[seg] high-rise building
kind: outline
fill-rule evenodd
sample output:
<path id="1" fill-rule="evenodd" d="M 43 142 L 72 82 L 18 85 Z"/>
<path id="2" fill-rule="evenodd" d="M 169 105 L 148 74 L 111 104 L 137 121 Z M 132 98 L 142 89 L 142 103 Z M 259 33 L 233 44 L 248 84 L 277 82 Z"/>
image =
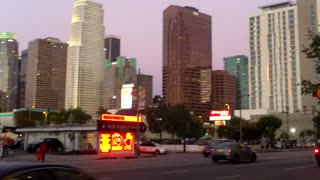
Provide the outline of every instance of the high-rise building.
<path id="1" fill-rule="evenodd" d="M 169 104 L 183 104 L 197 115 L 208 116 L 208 113 L 211 108 L 211 71 L 212 65 L 211 26 L 211 16 L 207 15 L 192 7 L 183 7 L 170 5 L 164 12 L 163 17 L 163 93 L 164 103 Z"/>
<path id="2" fill-rule="evenodd" d="M 18 43 L 16 39 L 16 36 L 12 33 L 6 32 L 2 32 L 4 33 L 0 33 L 0 103 L 1 107 L 0 111 L 4 112 L 8 112 L 13 110 L 13 109 L 17 108 L 17 99 L 18 77 L 18 65 L 19 61 L 18 52 Z"/>
<path id="3" fill-rule="evenodd" d="M 153 101 L 152 95 L 153 89 L 153 77 L 150 75 L 146 75 L 138 73 L 137 76 L 137 82 L 139 89 L 139 108 L 143 108 L 147 106 L 147 107 L 151 105 L 152 105 Z"/>
<path id="4" fill-rule="evenodd" d="M 107 35 L 104 41 L 105 53 L 106 53 L 105 58 L 106 59 L 111 59 L 113 63 L 114 62 L 117 61 L 117 57 L 121 56 L 120 55 L 120 43 L 121 45 L 120 37 L 113 35 Z"/>
<path id="5" fill-rule="evenodd" d="M 237 83 L 237 79 L 236 75 L 230 74 L 229 72 L 222 70 L 216 70 L 212 72 L 212 85 L 213 83 L 212 90 L 212 108 L 216 110 L 220 110 L 228 108 L 226 107 L 227 103 L 230 107 L 232 113 L 236 108 L 237 106 L 237 89 L 236 91 Z"/>
<path id="6" fill-rule="evenodd" d="M 301 88 L 299 85 L 303 79 L 312 80 L 316 74 L 314 70 L 314 65 L 312 60 L 307 59 L 305 54 L 302 51 L 304 46 L 308 46 L 309 43 L 307 34 L 309 30 L 315 32 L 319 32 L 319 25 L 320 10 L 319 8 L 320 0 L 298 0 L 297 4 L 289 1 L 262 6 L 259 8 L 263 11 L 249 18 L 249 27 L 250 31 L 249 38 L 249 48 L 250 52 L 249 59 L 249 81 L 250 109 L 263 109 L 281 112 L 291 112 L 302 111 L 305 106 L 309 109 L 316 104 L 316 99 L 310 96 L 301 95 Z"/>
<path id="7" fill-rule="evenodd" d="M 68 44 L 60 42 L 60 40 L 52 37 L 44 39 L 37 39 L 29 43 L 28 50 L 27 60 L 26 81 L 27 86 L 25 91 L 25 107 L 30 108 L 34 107 L 37 108 L 44 108 L 56 111 L 59 111 L 64 108 L 65 95 L 66 77 L 66 66 L 67 50 Z"/>
<path id="8" fill-rule="evenodd" d="M 237 56 L 225 57 L 224 60 L 224 69 L 231 74 L 236 75 L 237 79 L 237 109 L 249 109 L 249 90 L 248 85 L 249 87 L 248 80 L 248 57 L 243 55 L 239 55 Z"/>
<path id="9" fill-rule="evenodd" d="M 116 62 L 112 62 L 110 59 L 106 60 L 105 71 L 105 76 L 103 88 L 103 107 L 106 109 L 120 109 L 121 107 L 121 93 L 122 85 L 127 84 L 134 84 L 135 87 L 136 85 L 136 58 L 126 59 L 126 57 L 118 57 Z"/>
<path id="10" fill-rule="evenodd" d="M 66 93 L 65 108 L 80 108 L 90 115 L 95 116 L 99 108 L 102 107 L 102 94 L 104 74 L 104 64 L 105 60 L 104 45 L 104 24 L 103 26 L 104 13 L 102 5 L 88 0 L 76 0 L 74 4 L 69 45 L 68 49 L 67 66 Z"/>
<path id="11" fill-rule="evenodd" d="M 25 106 L 25 98 L 26 80 L 26 72 L 27 66 L 28 50 L 26 49 L 27 50 L 23 50 L 21 56 L 19 63 L 19 68 L 18 85 L 18 92 L 17 96 L 18 100 L 17 102 L 18 102 L 17 108 L 24 108 Z"/>

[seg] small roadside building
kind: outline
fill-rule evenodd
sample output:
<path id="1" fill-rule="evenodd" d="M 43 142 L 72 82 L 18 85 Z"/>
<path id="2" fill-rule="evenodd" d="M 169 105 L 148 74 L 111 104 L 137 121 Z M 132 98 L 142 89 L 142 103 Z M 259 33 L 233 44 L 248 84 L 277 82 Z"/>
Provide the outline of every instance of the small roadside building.
<path id="1" fill-rule="evenodd" d="M 71 125 L 59 125 L 44 127 L 24 128 L 16 129 L 16 132 L 23 134 L 25 147 L 23 148 L 26 150 L 28 144 L 29 144 L 42 138 L 56 138 L 60 140 L 63 144 L 66 152 L 75 151 L 92 151 L 97 149 L 97 124 L 84 124 L 82 125 L 74 124 Z"/>

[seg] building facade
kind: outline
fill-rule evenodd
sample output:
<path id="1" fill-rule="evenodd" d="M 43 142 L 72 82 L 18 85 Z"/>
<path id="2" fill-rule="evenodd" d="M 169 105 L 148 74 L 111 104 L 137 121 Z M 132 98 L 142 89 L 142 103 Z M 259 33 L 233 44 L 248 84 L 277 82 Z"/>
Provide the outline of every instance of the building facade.
<path id="1" fill-rule="evenodd" d="M 112 62 L 112 60 L 110 59 L 106 60 L 105 71 L 105 75 L 103 87 L 103 106 L 104 108 L 109 110 L 114 109 L 120 109 L 121 107 L 121 93 L 122 85 L 125 84 L 133 84 L 136 86 L 136 58 L 126 59 L 126 57 L 118 57 L 116 62 Z"/>
<path id="2" fill-rule="evenodd" d="M 66 109 L 73 108 L 80 108 L 94 117 L 99 108 L 102 107 L 102 94 L 104 74 L 104 63 L 105 59 L 104 44 L 104 28 L 103 21 L 104 13 L 102 5 L 88 0 L 77 0 L 74 4 L 72 19 L 70 38 L 69 43 L 67 61 L 66 93 L 65 106 Z"/>
<path id="3" fill-rule="evenodd" d="M 25 107 L 25 103 L 26 79 L 27 60 L 28 56 L 28 51 L 27 49 L 22 51 L 19 63 L 19 68 L 18 85 L 18 93 L 17 97 L 18 99 L 18 103 L 17 108 L 23 108 Z"/>
<path id="4" fill-rule="evenodd" d="M 171 5 L 163 12 L 163 93 L 164 103 L 169 104 L 184 104 L 186 108 L 193 111 L 196 115 L 207 116 L 211 106 L 211 71 L 212 66 L 211 23 L 211 16 L 207 15 L 192 7 L 185 7 L 175 6 Z"/>
<path id="5" fill-rule="evenodd" d="M 320 9 L 318 8 L 320 4 L 319 0 L 298 0 L 297 4 L 290 1 L 263 6 L 260 7 L 261 12 L 249 18 L 249 47 L 250 51 L 249 62 L 249 83 L 250 105 L 250 109 L 267 109 L 279 112 L 293 112 L 302 111 L 304 106 L 309 109 L 316 103 L 316 99 L 311 96 L 301 95 L 301 89 L 298 85 L 303 80 L 312 80 L 316 75 L 313 61 L 308 59 L 302 51 L 304 46 L 308 46 L 308 30 L 318 33 L 318 29 Z"/>
<path id="6" fill-rule="evenodd" d="M 239 55 L 237 56 L 233 56 L 224 58 L 224 69 L 231 74 L 236 75 L 237 79 L 237 109 L 249 109 L 249 90 L 248 85 L 249 87 L 248 80 L 248 57 L 243 55 Z"/>
<path id="7" fill-rule="evenodd" d="M 27 61 L 26 76 L 26 80 L 25 107 L 28 108 L 44 108 L 49 109 L 55 111 L 59 111 L 64 108 L 65 98 L 66 72 L 66 66 L 67 50 L 68 44 L 60 42 L 60 40 L 55 38 L 48 38 L 44 39 L 37 39 L 29 43 L 28 50 Z"/>
<path id="8" fill-rule="evenodd" d="M 18 53 L 19 55 L 18 48 L 18 43 L 16 39 L 16 35 L 12 33 L 6 32 L 2 32 L 4 33 L 0 33 L 0 98 L 1 112 L 9 112 L 16 108 L 17 108 L 17 99 L 18 77 L 18 68 L 19 60 Z"/>
<path id="9" fill-rule="evenodd" d="M 237 79 L 236 75 L 234 75 L 226 71 L 222 70 L 216 70 L 212 72 L 212 85 L 213 83 L 212 90 L 212 108 L 215 110 L 222 110 L 227 108 L 227 104 L 228 104 L 231 110 L 232 114 L 235 109 L 236 109 L 237 105 Z"/>
<path id="10" fill-rule="evenodd" d="M 152 105 L 153 101 L 153 94 L 152 96 L 153 88 L 153 77 L 150 75 L 146 75 L 138 73 L 137 78 L 137 83 L 139 88 L 139 108 L 143 108 L 147 106 L 147 107 L 151 105 Z"/>
<path id="11" fill-rule="evenodd" d="M 105 59 L 110 59 L 113 61 L 111 62 L 116 62 L 118 57 L 120 56 L 120 47 L 121 43 L 120 38 L 121 37 L 113 35 L 109 35 L 105 37 L 104 44 L 105 50 L 106 56 L 105 54 Z"/>

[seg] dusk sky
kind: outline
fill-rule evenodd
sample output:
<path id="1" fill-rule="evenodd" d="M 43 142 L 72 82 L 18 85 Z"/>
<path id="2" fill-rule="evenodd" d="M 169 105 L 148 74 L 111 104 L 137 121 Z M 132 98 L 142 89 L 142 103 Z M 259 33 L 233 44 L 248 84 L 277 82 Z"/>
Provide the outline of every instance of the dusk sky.
<path id="1" fill-rule="evenodd" d="M 105 17 L 105 34 L 113 34 L 121 36 L 121 55 L 126 56 L 128 58 L 135 57 L 142 74 L 153 75 L 154 95 L 162 95 L 162 27 L 163 12 L 169 5 L 190 6 L 197 8 L 201 12 L 212 16 L 212 49 L 213 57 L 212 61 L 213 69 L 223 69 L 223 57 L 237 55 L 248 55 L 248 17 L 260 11 L 259 6 L 281 1 L 283 0 L 94 0 L 103 4 Z M 1 7 L 0 16 L 2 20 L 0 24 L 0 32 L 11 32 L 16 34 L 20 45 L 19 50 L 23 50 L 27 48 L 28 42 L 37 38 L 55 37 L 64 42 L 68 41 L 74 0 L 1 0 Z"/>

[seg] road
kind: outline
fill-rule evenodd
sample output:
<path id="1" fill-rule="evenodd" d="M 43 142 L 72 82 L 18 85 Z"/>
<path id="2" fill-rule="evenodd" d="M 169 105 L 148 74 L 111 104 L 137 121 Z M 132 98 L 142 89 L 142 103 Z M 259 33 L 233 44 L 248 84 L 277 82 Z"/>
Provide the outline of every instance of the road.
<path id="1" fill-rule="evenodd" d="M 100 180 L 130 180 L 134 179 L 141 180 L 193 180 L 197 179 L 236 180 L 287 180 L 285 179 L 295 180 L 320 179 L 320 168 L 317 167 L 312 150 L 308 151 L 290 152 L 264 153 L 258 153 L 258 162 L 254 163 L 245 162 L 243 163 L 236 163 L 222 162 L 217 164 L 213 164 L 210 158 L 205 158 L 198 154 L 192 154 L 174 153 L 162 156 L 137 159 L 117 159 L 99 160 L 63 162 L 63 164 L 69 164 L 83 169 Z"/>

